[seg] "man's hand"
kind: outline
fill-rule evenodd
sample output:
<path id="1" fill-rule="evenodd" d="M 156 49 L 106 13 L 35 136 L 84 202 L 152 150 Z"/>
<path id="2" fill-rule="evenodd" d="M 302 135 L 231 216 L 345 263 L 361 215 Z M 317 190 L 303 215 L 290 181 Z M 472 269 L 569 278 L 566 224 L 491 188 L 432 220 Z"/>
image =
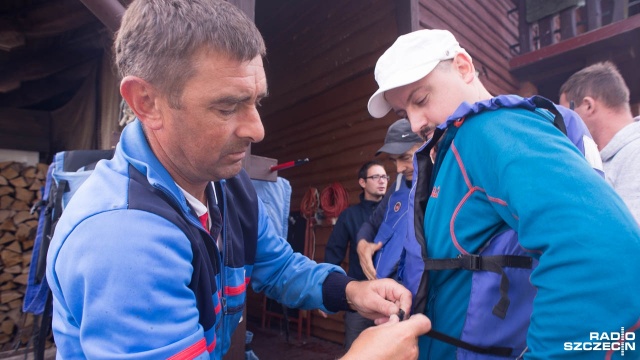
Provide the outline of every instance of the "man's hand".
<path id="1" fill-rule="evenodd" d="M 345 291 L 347 300 L 351 307 L 365 317 L 374 320 L 379 324 L 388 321 L 389 317 L 398 313 L 401 308 L 407 315 L 411 308 L 412 296 L 410 291 L 392 279 L 381 279 L 370 281 L 352 281 L 347 284 Z"/>
<path id="2" fill-rule="evenodd" d="M 362 332 L 354 342 L 350 349 L 341 360 L 365 359 L 369 360 L 408 359 L 412 360 L 417 359 L 419 353 L 417 342 L 417 337 L 427 332 L 431 329 L 431 324 L 429 319 L 425 316 L 421 314 L 416 314 L 407 320 L 400 322 L 396 315 L 392 315 L 388 322 L 382 325 L 371 327 Z"/>
<path id="3" fill-rule="evenodd" d="M 357 245 L 357 252 L 359 259 L 360 264 L 363 271 L 366 276 L 369 280 L 376 280 L 376 272 L 375 268 L 373 264 L 373 256 L 376 251 L 380 250 L 382 246 L 382 242 L 374 243 L 370 243 L 364 239 L 360 239 Z"/>

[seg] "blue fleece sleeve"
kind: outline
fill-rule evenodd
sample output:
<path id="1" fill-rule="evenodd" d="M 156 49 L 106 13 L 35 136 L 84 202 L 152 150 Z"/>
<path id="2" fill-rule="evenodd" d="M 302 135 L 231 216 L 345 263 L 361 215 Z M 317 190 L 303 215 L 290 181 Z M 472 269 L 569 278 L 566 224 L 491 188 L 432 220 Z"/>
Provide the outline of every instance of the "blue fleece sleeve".
<path id="1" fill-rule="evenodd" d="M 489 197 L 505 200 L 506 207 L 494 202 L 495 209 L 507 223 L 518 232 L 520 244 L 539 259 L 539 265 L 531 274 L 531 282 L 537 289 L 527 340 L 529 350 L 526 359 L 604 358 L 604 351 L 565 351 L 566 342 L 589 342 L 591 332 L 620 332 L 621 327 L 640 335 L 640 298 L 637 283 L 640 276 L 640 232 L 638 226 L 620 198 L 588 164 L 576 148 L 545 118 L 525 110 L 500 110 L 473 117 L 463 125 L 454 141 L 467 168 L 467 173 L 472 183 L 481 186 Z M 626 352 L 625 356 L 638 357 L 638 352 Z"/>
<path id="2" fill-rule="evenodd" d="M 54 295 L 54 310 L 53 327 L 60 358 L 67 359 L 84 358 L 107 359 L 152 359 L 167 358 L 189 349 L 195 350 L 191 355 L 208 357 L 202 328 L 198 322 L 195 294 L 188 288 L 192 272 L 190 243 L 181 231 L 168 221 L 147 212 L 132 210 L 113 210 L 90 217 L 71 229 L 65 223 L 59 226 L 48 256 L 47 277 Z"/>
<path id="3" fill-rule="evenodd" d="M 276 234 L 265 213 L 264 206 L 260 200 L 259 210 L 258 239 L 256 257 L 251 282 L 253 289 L 257 292 L 264 291 L 266 295 L 291 308 L 312 309 L 320 309 L 324 311 L 330 311 L 323 303 L 323 284 L 329 274 L 335 272 L 340 274 L 340 278 L 345 277 L 344 272 L 340 267 L 329 264 L 318 264 L 300 253 L 295 253 L 287 242 Z M 345 282 L 342 286 L 347 286 Z"/>

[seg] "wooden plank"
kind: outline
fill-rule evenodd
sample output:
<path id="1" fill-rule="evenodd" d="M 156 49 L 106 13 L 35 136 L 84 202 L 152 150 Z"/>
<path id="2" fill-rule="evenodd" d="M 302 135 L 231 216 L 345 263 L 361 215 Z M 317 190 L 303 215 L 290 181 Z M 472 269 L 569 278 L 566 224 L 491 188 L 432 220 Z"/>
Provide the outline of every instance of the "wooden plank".
<path id="1" fill-rule="evenodd" d="M 565 40 L 573 37 L 577 35 L 576 16 L 576 7 L 571 7 L 561 11 L 560 16 L 560 34 L 561 40 Z"/>
<path id="2" fill-rule="evenodd" d="M 529 24 L 526 20 L 526 0 L 518 0 L 518 10 L 519 24 L 518 26 L 519 34 L 520 54 L 524 54 L 529 52 L 532 48 L 531 30 Z"/>
<path id="3" fill-rule="evenodd" d="M 396 18 L 398 33 L 398 35 L 406 34 L 419 29 L 419 20 L 418 16 L 419 10 L 418 0 L 396 0 Z"/>
<path id="4" fill-rule="evenodd" d="M 553 44 L 555 39 L 554 32 L 555 30 L 554 25 L 554 21 L 552 16 L 548 16 L 538 21 L 539 33 L 539 39 L 540 47 L 545 47 Z"/>
<path id="5" fill-rule="evenodd" d="M 587 31 L 595 30 L 602 26 L 602 17 L 601 0 L 586 0 L 585 4 L 586 8 L 587 18 Z"/>
<path id="6" fill-rule="evenodd" d="M 627 18 L 628 14 L 629 0 L 613 0 L 612 18 L 612 22 L 615 22 L 620 21 Z"/>

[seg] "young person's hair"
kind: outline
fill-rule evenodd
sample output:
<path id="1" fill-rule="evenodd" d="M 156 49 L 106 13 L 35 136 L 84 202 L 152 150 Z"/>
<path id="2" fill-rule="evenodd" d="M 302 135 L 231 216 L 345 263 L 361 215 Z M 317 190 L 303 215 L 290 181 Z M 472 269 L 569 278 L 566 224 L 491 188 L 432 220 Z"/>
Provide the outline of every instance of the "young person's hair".
<path id="1" fill-rule="evenodd" d="M 358 179 L 362 179 L 366 180 L 369 168 L 373 166 L 380 166 L 384 168 L 384 166 L 379 161 L 375 160 L 371 160 L 363 164 L 358 172 Z"/>

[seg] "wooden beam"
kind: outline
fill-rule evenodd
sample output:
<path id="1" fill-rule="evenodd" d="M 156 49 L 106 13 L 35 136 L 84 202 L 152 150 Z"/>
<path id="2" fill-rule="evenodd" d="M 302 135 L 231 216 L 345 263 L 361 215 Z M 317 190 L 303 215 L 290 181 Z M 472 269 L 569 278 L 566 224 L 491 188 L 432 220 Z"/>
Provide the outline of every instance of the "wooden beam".
<path id="1" fill-rule="evenodd" d="M 602 17 L 601 0 L 586 0 L 587 25 L 587 31 L 595 30 L 602 26 Z"/>
<path id="2" fill-rule="evenodd" d="M 518 26 L 519 36 L 520 54 L 525 54 L 531 51 L 532 49 L 531 33 L 530 26 L 526 19 L 527 12 L 526 5 L 526 0 L 515 0 L 518 10 Z"/>
<path id="3" fill-rule="evenodd" d="M 609 42 L 612 38 L 629 37 L 629 45 L 637 47 L 640 36 L 640 16 L 634 16 L 619 22 L 613 23 L 595 30 L 587 32 L 572 38 L 529 53 L 512 58 L 509 63 L 512 72 L 517 72 L 541 61 L 561 56 L 570 52 L 578 50 L 587 46 Z"/>
<path id="4" fill-rule="evenodd" d="M 396 0 L 396 19 L 398 31 L 398 35 L 403 35 L 420 29 L 419 20 L 419 0 Z"/>
<path id="5" fill-rule="evenodd" d="M 79 0 L 114 34 L 119 29 L 121 20 L 126 9 L 116 0 Z"/>
<path id="6" fill-rule="evenodd" d="M 576 7 L 572 7 L 562 10 L 560 13 L 560 30 L 561 40 L 565 40 L 573 37 L 577 35 L 576 16 Z"/>

